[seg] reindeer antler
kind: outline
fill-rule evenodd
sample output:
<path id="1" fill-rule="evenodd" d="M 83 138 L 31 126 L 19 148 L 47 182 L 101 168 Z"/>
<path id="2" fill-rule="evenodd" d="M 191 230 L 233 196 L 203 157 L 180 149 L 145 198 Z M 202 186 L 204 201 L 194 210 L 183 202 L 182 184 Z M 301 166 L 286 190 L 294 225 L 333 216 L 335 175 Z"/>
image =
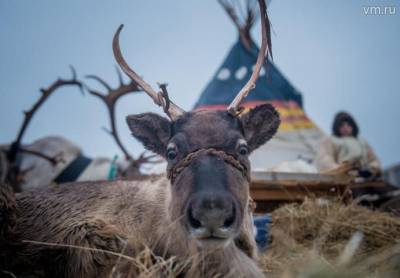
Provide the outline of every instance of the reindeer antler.
<path id="1" fill-rule="evenodd" d="M 227 109 L 232 115 L 237 115 L 239 111 L 239 105 L 252 89 L 254 89 L 257 80 L 262 66 L 264 62 L 266 56 L 266 52 L 268 52 L 272 59 L 271 52 L 271 43 L 270 24 L 268 16 L 266 10 L 266 5 L 264 0 L 258 0 L 260 10 L 261 24 L 262 42 L 257 59 L 257 61 L 252 74 L 248 81 L 240 91 L 232 102 Z"/>
<path id="2" fill-rule="evenodd" d="M 89 93 L 97 97 L 104 102 L 107 108 L 109 114 L 110 120 L 110 130 L 106 130 L 114 139 L 118 146 L 121 150 L 126 158 L 129 162 L 129 166 L 124 170 L 124 175 L 128 176 L 133 173 L 136 175 L 139 169 L 142 164 L 149 164 L 158 163 L 158 160 L 154 160 L 156 157 L 156 155 L 146 155 L 146 152 L 141 153 L 137 159 L 136 159 L 131 155 L 129 153 L 122 143 L 117 130 L 115 114 L 115 107 L 118 100 L 123 96 L 131 93 L 142 92 L 142 88 L 133 80 L 126 84 L 123 81 L 122 75 L 119 69 L 116 66 L 116 69 L 119 81 L 119 86 L 113 89 L 108 83 L 101 78 L 95 75 L 89 75 L 85 77 L 91 79 L 98 81 L 107 91 L 107 93 L 103 94 L 97 91 L 91 89 L 85 86 Z"/>
<path id="3" fill-rule="evenodd" d="M 9 148 L 7 157 L 10 162 L 14 162 L 16 158 L 17 153 L 21 150 L 21 142 L 26 130 L 30 123 L 33 117 L 37 111 L 50 96 L 54 92 L 61 87 L 66 86 L 78 86 L 83 94 L 83 86 L 81 82 L 77 78 L 76 72 L 73 66 L 70 66 L 72 73 L 72 79 L 62 79 L 60 78 L 57 80 L 47 88 L 40 89 L 42 94 L 38 101 L 34 104 L 30 110 L 24 112 L 25 115 L 23 123 L 16 138 Z M 52 163 L 57 160 L 48 158 L 47 156 L 34 152 L 30 152 L 30 153 L 38 156 L 50 161 Z"/>
<path id="4" fill-rule="evenodd" d="M 154 103 L 163 108 L 164 110 L 171 120 L 175 120 L 185 112 L 184 110 L 179 107 L 171 101 L 165 97 L 165 94 L 161 94 L 157 92 L 147 83 L 133 70 L 129 66 L 123 57 L 120 49 L 119 40 L 119 36 L 121 31 L 123 27 L 122 23 L 117 30 L 114 36 L 113 41 L 113 50 L 115 58 L 118 64 L 125 73 L 134 81 L 153 99 Z"/>
<path id="5" fill-rule="evenodd" d="M 119 87 L 114 89 L 105 81 L 99 77 L 94 75 L 89 75 L 85 77 L 97 81 L 104 86 L 107 91 L 107 94 L 102 94 L 94 90 L 87 88 L 89 93 L 97 97 L 103 101 L 107 108 L 109 113 L 111 130 L 107 131 L 114 139 L 121 150 L 125 156 L 128 161 L 133 161 L 133 157 L 129 154 L 127 150 L 123 145 L 118 134 L 116 125 L 115 114 L 115 106 L 118 99 L 127 94 L 142 91 L 142 90 L 135 81 L 131 80 L 128 84 L 124 84 L 121 73 L 118 68 L 116 68 L 118 76 L 119 82 Z"/>

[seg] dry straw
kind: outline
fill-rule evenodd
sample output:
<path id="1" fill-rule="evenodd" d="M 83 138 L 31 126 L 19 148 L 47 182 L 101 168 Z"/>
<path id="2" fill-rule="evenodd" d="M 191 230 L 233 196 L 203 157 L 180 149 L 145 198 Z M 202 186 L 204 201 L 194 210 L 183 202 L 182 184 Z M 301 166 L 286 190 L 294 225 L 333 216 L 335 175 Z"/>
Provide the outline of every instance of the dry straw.
<path id="1" fill-rule="evenodd" d="M 346 206 L 339 202 L 322 202 L 318 200 L 307 200 L 302 204 L 291 204 L 282 207 L 272 213 L 271 244 L 268 250 L 261 258 L 261 263 L 266 272 L 273 277 L 400 277 L 397 266 L 400 261 L 400 219 L 386 213 L 374 211 L 355 205 Z"/>

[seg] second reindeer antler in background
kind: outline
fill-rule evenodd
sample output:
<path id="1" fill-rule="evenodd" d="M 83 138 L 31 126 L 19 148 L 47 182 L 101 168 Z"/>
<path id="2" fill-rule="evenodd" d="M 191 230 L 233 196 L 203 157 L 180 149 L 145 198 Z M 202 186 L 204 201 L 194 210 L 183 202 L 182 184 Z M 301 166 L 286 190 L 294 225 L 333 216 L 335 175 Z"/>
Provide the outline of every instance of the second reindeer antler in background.
<path id="1" fill-rule="evenodd" d="M 120 138 L 117 130 L 116 119 L 116 113 L 115 109 L 117 101 L 123 96 L 129 94 L 135 93 L 143 91 L 141 87 L 134 81 L 132 80 L 128 83 L 125 84 L 123 81 L 122 75 L 118 68 L 116 68 L 119 81 L 119 85 L 117 88 L 113 88 L 105 81 L 101 78 L 95 75 L 87 75 L 86 78 L 90 79 L 95 80 L 101 84 L 107 91 L 107 93 L 103 94 L 95 90 L 91 89 L 85 86 L 89 93 L 97 97 L 103 101 L 107 108 L 110 120 L 110 129 L 106 130 L 114 139 L 116 143 L 120 149 L 123 153 L 126 159 L 130 162 L 131 166 L 140 167 L 140 164 L 146 163 L 150 163 L 150 160 L 155 156 L 147 156 L 143 153 L 136 159 L 129 153 L 123 144 Z"/>

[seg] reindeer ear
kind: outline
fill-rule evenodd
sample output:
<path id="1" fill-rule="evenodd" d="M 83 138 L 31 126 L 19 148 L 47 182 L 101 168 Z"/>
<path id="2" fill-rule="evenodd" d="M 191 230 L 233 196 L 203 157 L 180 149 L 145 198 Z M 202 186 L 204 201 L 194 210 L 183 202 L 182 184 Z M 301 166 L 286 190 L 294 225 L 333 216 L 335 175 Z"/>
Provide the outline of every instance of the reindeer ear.
<path id="1" fill-rule="evenodd" d="M 166 150 L 171 130 L 171 123 L 169 120 L 154 113 L 142 113 L 144 114 L 132 115 L 127 116 L 126 120 L 129 127 L 132 133 L 132 135 L 142 143 L 146 149 L 150 150 L 164 157 L 165 157 Z"/>
<path id="2" fill-rule="evenodd" d="M 280 124 L 280 118 L 278 113 L 272 105 L 268 104 L 264 104 L 259 106 L 258 106 L 251 110 L 241 118 L 242 124 L 244 129 L 246 141 L 247 141 L 250 152 L 251 152 L 270 140 L 277 131 Z"/>

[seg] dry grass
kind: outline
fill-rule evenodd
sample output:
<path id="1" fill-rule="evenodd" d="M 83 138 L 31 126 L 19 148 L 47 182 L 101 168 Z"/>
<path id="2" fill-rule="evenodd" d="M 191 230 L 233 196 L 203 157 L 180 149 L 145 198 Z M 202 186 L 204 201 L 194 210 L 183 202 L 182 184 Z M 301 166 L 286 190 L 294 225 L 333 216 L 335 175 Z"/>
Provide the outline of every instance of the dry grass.
<path id="1" fill-rule="evenodd" d="M 32 241 L 23 241 L 27 243 L 52 247 L 77 249 L 84 250 L 88 252 L 99 252 L 116 257 L 117 261 L 108 277 L 128 277 L 149 278 L 158 277 L 173 278 L 182 274 L 190 262 L 189 260 L 185 261 L 179 261 L 174 257 L 167 259 L 155 255 L 150 248 L 143 246 L 140 251 L 138 251 L 134 257 L 130 256 L 124 254 L 124 250 L 120 253 L 99 249 L 79 246 L 66 244 L 51 243 Z M 130 244 L 136 245 L 136 243 L 132 243 Z"/>
<path id="2" fill-rule="evenodd" d="M 385 213 L 372 211 L 368 209 L 354 205 L 345 206 L 338 202 L 323 203 L 313 200 L 307 200 L 302 205 L 294 204 L 283 206 L 272 213 L 271 244 L 268 250 L 260 259 L 263 269 L 273 277 L 400 277 L 400 268 L 396 266 L 400 261 L 400 219 Z"/>

